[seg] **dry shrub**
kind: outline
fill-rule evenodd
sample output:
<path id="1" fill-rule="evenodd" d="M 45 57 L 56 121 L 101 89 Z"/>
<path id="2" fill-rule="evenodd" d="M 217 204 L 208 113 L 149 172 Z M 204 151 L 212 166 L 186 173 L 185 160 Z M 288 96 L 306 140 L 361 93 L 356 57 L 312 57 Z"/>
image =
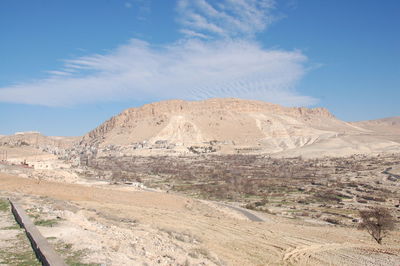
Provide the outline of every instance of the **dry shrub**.
<path id="1" fill-rule="evenodd" d="M 374 239 L 377 243 L 381 244 L 383 237 L 385 237 L 388 231 L 394 229 L 394 219 L 389 210 L 383 207 L 374 207 L 369 210 L 362 210 L 359 212 L 361 220 L 359 225 L 359 229 L 365 229 Z"/>
<path id="2" fill-rule="evenodd" d="M 337 225 L 341 223 L 340 222 L 338 219 L 327 217 L 329 218 L 325 218 L 324 220 L 329 223 Z"/>

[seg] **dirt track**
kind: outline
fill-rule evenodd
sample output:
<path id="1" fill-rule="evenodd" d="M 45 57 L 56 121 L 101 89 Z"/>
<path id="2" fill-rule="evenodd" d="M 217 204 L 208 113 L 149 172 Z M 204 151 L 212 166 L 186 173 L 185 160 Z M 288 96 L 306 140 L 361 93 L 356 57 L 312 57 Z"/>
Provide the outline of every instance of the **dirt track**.
<path id="1" fill-rule="evenodd" d="M 201 248 L 210 252 L 209 258 L 213 256 L 219 258 L 211 261 L 217 264 L 225 263 L 231 265 L 301 264 L 362 265 L 397 265 L 400 257 L 400 242 L 400 232 L 393 232 L 382 247 L 374 244 L 366 233 L 355 229 L 331 226 L 320 226 L 305 224 L 299 221 L 281 218 L 270 215 L 266 216 L 266 222 L 254 222 L 244 219 L 235 218 L 239 215 L 232 210 L 232 216 L 227 212 L 195 200 L 171 194 L 136 191 L 124 191 L 116 189 L 42 181 L 39 185 L 36 180 L 0 174 L 0 190 L 20 195 L 33 195 L 71 202 L 86 210 L 92 210 L 100 213 L 105 217 L 114 217 L 116 234 L 118 229 L 118 222 L 128 219 L 136 221 L 148 230 L 145 235 L 156 236 L 167 229 L 173 232 L 186 232 L 201 242 Z M 115 253 L 107 256 L 116 256 L 123 251 L 124 242 L 129 240 L 122 238 L 115 238 L 119 248 L 115 248 Z M 133 235 L 140 235 L 139 231 L 133 227 L 128 230 Z M 93 256 L 104 257 L 101 251 L 93 251 Z"/>

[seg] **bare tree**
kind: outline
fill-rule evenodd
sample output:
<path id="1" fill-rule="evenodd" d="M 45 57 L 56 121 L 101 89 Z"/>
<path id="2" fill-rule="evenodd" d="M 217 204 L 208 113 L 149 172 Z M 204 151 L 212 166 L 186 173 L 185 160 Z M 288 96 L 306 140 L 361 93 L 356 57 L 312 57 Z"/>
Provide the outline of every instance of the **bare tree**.
<path id="1" fill-rule="evenodd" d="M 389 210 L 383 207 L 375 207 L 369 210 L 363 210 L 359 211 L 360 217 L 361 217 L 361 221 L 359 225 L 359 229 L 364 229 L 375 239 L 377 243 L 381 244 L 383 237 L 385 237 L 387 232 L 388 231 L 394 228 L 394 219 L 391 214 Z"/>

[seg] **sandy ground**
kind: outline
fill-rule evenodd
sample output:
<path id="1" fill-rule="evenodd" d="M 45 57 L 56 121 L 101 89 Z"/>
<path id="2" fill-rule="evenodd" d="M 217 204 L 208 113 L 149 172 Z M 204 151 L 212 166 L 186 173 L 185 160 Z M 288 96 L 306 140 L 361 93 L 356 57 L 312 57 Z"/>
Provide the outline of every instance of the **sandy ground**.
<path id="1" fill-rule="evenodd" d="M 0 190 L 16 198 L 27 208 L 34 206 L 44 215 L 60 217 L 63 221 L 53 227 L 38 227 L 44 235 L 73 245 L 74 249 L 86 251 L 85 261 L 109 265 L 172 264 L 191 265 L 280 265 L 284 264 L 307 265 L 397 265 L 400 260 L 400 235 L 398 231 L 391 233 L 382 246 L 375 244 L 367 233 L 351 228 L 309 224 L 296 220 L 287 219 L 265 214 L 265 222 L 252 222 L 232 210 L 226 209 L 222 210 L 212 204 L 206 204 L 199 201 L 172 194 L 140 191 L 124 191 L 117 189 L 109 189 L 77 184 L 71 184 L 43 181 L 39 184 L 34 179 L 22 178 L 0 173 Z"/>

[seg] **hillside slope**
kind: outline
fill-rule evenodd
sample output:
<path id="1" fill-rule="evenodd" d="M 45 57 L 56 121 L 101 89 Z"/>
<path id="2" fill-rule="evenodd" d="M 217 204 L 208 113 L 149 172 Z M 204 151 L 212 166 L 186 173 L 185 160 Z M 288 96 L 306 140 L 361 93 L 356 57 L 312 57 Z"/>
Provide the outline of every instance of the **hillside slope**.
<path id="1" fill-rule="evenodd" d="M 350 123 L 352 124 L 359 127 L 364 128 L 373 132 L 372 134 L 381 136 L 381 137 L 398 142 L 400 142 L 400 116 L 396 116 L 398 117 L 392 117 L 374 120 L 362 121 Z"/>
<path id="2" fill-rule="evenodd" d="M 359 144 L 356 138 L 350 140 L 355 149 L 347 150 L 351 153 L 364 152 L 381 152 L 387 150 L 396 150 L 400 144 L 387 139 L 373 136 L 370 130 L 353 123 L 349 123 L 336 119 L 326 108 L 291 108 L 265 102 L 236 99 L 210 99 L 202 101 L 192 101 L 174 100 L 148 104 L 138 108 L 130 108 L 115 116 L 84 136 L 80 144 L 84 146 L 98 149 L 100 155 L 113 153 L 121 155 L 130 154 L 171 154 L 215 152 L 220 153 L 270 153 L 285 152 L 322 143 L 323 148 L 334 152 L 336 148 L 341 149 L 349 142 L 349 136 L 365 135 L 370 138 L 366 142 L 374 144 L 365 149 L 365 139 L 361 139 Z"/>

